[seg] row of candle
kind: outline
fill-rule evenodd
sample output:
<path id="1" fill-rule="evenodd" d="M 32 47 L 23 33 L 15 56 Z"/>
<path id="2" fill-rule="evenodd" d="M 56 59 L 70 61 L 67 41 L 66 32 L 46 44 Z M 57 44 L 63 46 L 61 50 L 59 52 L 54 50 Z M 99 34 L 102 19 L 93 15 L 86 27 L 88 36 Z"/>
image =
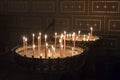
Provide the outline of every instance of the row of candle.
<path id="1" fill-rule="evenodd" d="M 79 30 L 77 36 L 74 31 L 72 34 L 66 34 L 66 31 L 63 32 L 65 33 L 62 33 L 59 37 L 59 45 L 60 55 L 62 58 L 63 54 L 67 53 L 66 52 L 66 39 L 70 37 L 72 38 L 73 44 L 72 51 L 74 51 L 76 43 L 75 45 L 76 41 L 76 39 L 80 37 L 80 32 Z M 47 36 L 45 33 L 44 38 L 45 42 L 44 40 L 45 55 L 45 59 L 46 58 L 49 56 L 47 54 L 51 52 L 50 50 L 48 50 Z M 38 52 L 39 55 L 41 52 L 41 46 L 42 48 L 41 41 L 41 31 L 38 36 L 38 42 L 37 46 L 38 50 L 37 48 Z M 52 55 L 53 57 L 56 52 L 55 51 L 57 43 L 57 40 L 58 36 L 57 38 L 58 34 L 56 32 L 55 35 L 55 41 L 54 39 L 55 43 L 54 41 L 54 47 L 52 44 L 51 48 L 52 47 L 52 53 L 55 53 L 53 54 Z M 23 39 L 23 45 L 25 56 L 27 53 L 27 46 L 28 48 L 27 43 L 27 37 L 24 36 Z M 32 37 L 32 46 L 33 56 L 35 53 L 35 46 L 36 48 L 35 43 L 35 35 L 33 32 Z M 92 33 L 93 29 L 91 26 L 90 29 L 91 30 L 89 34 L 89 37 L 91 35 L 92 37 Z M 83 40 L 85 40 L 86 39 L 84 34 Z"/>

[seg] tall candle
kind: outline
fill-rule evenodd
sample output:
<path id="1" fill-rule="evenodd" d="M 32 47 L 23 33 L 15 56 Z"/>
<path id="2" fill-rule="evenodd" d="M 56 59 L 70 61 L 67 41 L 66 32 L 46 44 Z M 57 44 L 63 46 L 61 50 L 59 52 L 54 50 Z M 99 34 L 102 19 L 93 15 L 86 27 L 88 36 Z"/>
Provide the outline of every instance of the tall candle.
<path id="1" fill-rule="evenodd" d="M 45 58 L 47 58 L 48 50 L 48 43 L 46 43 L 45 48 Z"/>
<path id="2" fill-rule="evenodd" d="M 51 55 L 51 52 L 49 48 L 48 52 L 48 56 L 50 59 Z"/>
<path id="3" fill-rule="evenodd" d="M 35 53 L 35 45 L 33 45 L 33 57 Z"/>
<path id="4" fill-rule="evenodd" d="M 40 36 L 38 36 L 38 54 L 40 54 Z"/>
<path id="5" fill-rule="evenodd" d="M 43 36 L 45 37 L 45 43 L 47 40 L 47 35 Z"/>
<path id="6" fill-rule="evenodd" d="M 60 57 L 64 56 L 63 55 L 62 53 L 63 51 L 63 45 L 61 45 L 60 48 Z"/>
<path id="7" fill-rule="evenodd" d="M 42 58 L 42 53 L 40 53 L 40 57 Z"/>
<path id="8" fill-rule="evenodd" d="M 93 33 L 93 28 L 91 26 L 90 28 L 91 32 L 91 37 Z"/>
<path id="9" fill-rule="evenodd" d="M 33 32 L 32 36 L 33 42 L 32 40 L 32 45 L 34 45 L 34 41 L 35 35 Z"/>
<path id="10" fill-rule="evenodd" d="M 23 36 L 23 45 L 24 55 L 25 53 L 25 36 Z"/>
<path id="11" fill-rule="evenodd" d="M 41 32 L 39 32 L 40 40 L 40 50 L 41 48 Z"/>
<path id="12" fill-rule="evenodd" d="M 73 42 L 74 50 L 75 48 L 76 36 L 74 31 L 72 35 L 73 39 Z"/>
<path id="13" fill-rule="evenodd" d="M 25 55 L 27 55 L 27 38 L 25 38 Z"/>
<path id="14" fill-rule="evenodd" d="M 81 31 L 79 29 L 78 34 L 78 38 L 80 38 L 80 33 Z"/>
<path id="15" fill-rule="evenodd" d="M 57 33 L 55 33 L 55 49 L 56 47 L 56 43 Z"/>
<path id="16" fill-rule="evenodd" d="M 64 31 L 64 35 L 66 35 L 66 31 Z"/>
<path id="17" fill-rule="evenodd" d="M 59 46 L 60 50 L 60 57 L 62 57 L 62 41 L 63 40 L 59 39 L 60 47 Z"/>
<path id="18" fill-rule="evenodd" d="M 64 54 L 66 54 L 66 35 L 64 35 Z"/>
<path id="19" fill-rule="evenodd" d="M 55 53 L 55 48 L 52 46 L 54 45 L 51 46 L 52 50 L 52 59 L 54 57 Z"/>

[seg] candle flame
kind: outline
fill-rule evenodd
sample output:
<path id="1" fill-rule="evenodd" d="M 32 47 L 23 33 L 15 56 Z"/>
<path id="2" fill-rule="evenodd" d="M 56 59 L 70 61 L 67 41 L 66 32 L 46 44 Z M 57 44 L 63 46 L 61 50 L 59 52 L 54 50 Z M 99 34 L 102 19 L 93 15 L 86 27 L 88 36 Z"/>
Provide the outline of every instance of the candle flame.
<path id="1" fill-rule="evenodd" d="M 46 43 L 46 47 L 48 47 L 48 43 Z"/>
<path id="2" fill-rule="evenodd" d="M 55 32 L 55 36 L 57 36 L 57 32 Z"/>
<path id="3" fill-rule="evenodd" d="M 79 29 L 78 33 L 79 35 L 81 31 Z"/>
<path id="4" fill-rule="evenodd" d="M 33 32 L 32 36 L 34 37 L 35 35 Z"/>
<path id="5" fill-rule="evenodd" d="M 66 35 L 66 31 L 64 31 L 65 36 Z"/>
<path id="6" fill-rule="evenodd" d="M 33 45 L 33 48 L 35 48 L 35 45 Z"/>
<path id="7" fill-rule="evenodd" d="M 27 38 L 23 39 L 26 41 L 24 42 L 27 42 Z"/>
<path id="8" fill-rule="evenodd" d="M 45 40 L 47 37 L 47 35 L 45 35 Z"/>
<path id="9" fill-rule="evenodd" d="M 23 40 L 25 40 L 25 38 L 27 37 L 23 36 Z"/>
<path id="10" fill-rule="evenodd" d="M 39 32 L 40 37 L 41 36 L 41 32 Z"/>
<path id="11" fill-rule="evenodd" d="M 40 36 L 38 36 L 38 39 L 40 39 Z"/>
<path id="12" fill-rule="evenodd" d="M 59 39 L 60 44 L 61 43 L 61 39 Z"/>
<path id="13" fill-rule="evenodd" d="M 91 26 L 90 28 L 91 32 L 93 29 Z"/>

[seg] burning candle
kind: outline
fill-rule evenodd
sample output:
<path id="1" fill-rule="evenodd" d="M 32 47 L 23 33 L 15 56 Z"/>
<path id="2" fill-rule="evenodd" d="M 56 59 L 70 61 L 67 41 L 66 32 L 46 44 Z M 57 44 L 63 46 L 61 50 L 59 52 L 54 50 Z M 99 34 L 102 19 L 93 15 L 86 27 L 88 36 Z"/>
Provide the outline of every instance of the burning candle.
<path id="1" fill-rule="evenodd" d="M 83 37 L 83 41 L 85 41 L 86 40 L 85 35 L 84 33 Z"/>
<path id="2" fill-rule="evenodd" d="M 94 28 L 90 27 L 91 32 L 91 36 L 92 36 L 93 30 L 93 29 Z"/>
<path id="3" fill-rule="evenodd" d="M 32 34 L 33 38 L 32 36 L 33 40 L 32 43 L 34 46 L 34 42 L 35 34 L 34 33 Z"/>
<path id="4" fill-rule="evenodd" d="M 62 56 L 62 46 L 61 48 L 62 44 L 62 40 L 60 39 L 59 38 L 60 48 L 60 56 Z"/>
<path id="5" fill-rule="evenodd" d="M 69 36 L 69 35 L 68 33 L 67 36 L 67 40 Z"/>
<path id="6" fill-rule="evenodd" d="M 42 58 L 42 53 L 40 53 L 40 57 Z"/>
<path id="7" fill-rule="evenodd" d="M 23 36 L 23 45 L 24 55 L 25 53 L 25 36 Z"/>
<path id="8" fill-rule="evenodd" d="M 48 52 L 48 56 L 50 59 L 51 55 L 51 52 L 49 48 Z"/>
<path id="9" fill-rule="evenodd" d="M 78 34 L 78 38 L 80 38 L 80 33 L 81 31 L 79 29 Z"/>
<path id="10" fill-rule="evenodd" d="M 40 36 L 38 36 L 38 54 L 40 54 Z"/>
<path id="11" fill-rule="evenodd" d="M 43 36 L 45 37 L 45 43 L 47 40 L 47 35 Z"/>
<path id="12" fill-rule="evenodd" d="M 33 45 L 33 57 L 35 53 L 35 45 Z"/>
<path id="13" fill-rule="evenodd" d="M 66 35 L 66 31 L 64 31 L 64 35 Z"/>
<path id="14" fill-rule="evenodd" d="M 51 46 L 52 50 L 52 57 L 54 57 L 55 53 L 55 48 L 52 46 L 54 45 Z"/>
<path id="15" fill-rule="evenodd" d="M 45 58 L 47 58 L 48 48 L 48 43 L 46 43 L 45 48 Z"/>
<path id="16" fill-rule="evenodd" d="M 73 45 L 75 50 L 75 44 L 76 46 L 75 42 L 76 43 L 75 37 L 73 37 Z"/>
<path id="17" fill-rule="evenodd" d="M 55 31 L 55 46 L 56 48 L 56 43 L 57 33 Z"/>
<path id="18" fill-rule="evenodd" d="M 25 54 L 26 52 L 25 56 L 27 53 L 27 38 L 25 38 Z"/>
<path id="19" fill-rule="evenodd" d="M 64 35 L 64 55 L 66 52 L 66 35 Z"/>
<path id="20" fill-rule="evenodd" d="M 40 40 L 40 50 L 41 48 L 41 32 L 39 32 Z"/>
<path id="21" fill-rule="evenodd" d="M 64 56 L 62 55 L 63 49 L 63 45 L 61 45 L 60 48 L 60 57 Z"/>

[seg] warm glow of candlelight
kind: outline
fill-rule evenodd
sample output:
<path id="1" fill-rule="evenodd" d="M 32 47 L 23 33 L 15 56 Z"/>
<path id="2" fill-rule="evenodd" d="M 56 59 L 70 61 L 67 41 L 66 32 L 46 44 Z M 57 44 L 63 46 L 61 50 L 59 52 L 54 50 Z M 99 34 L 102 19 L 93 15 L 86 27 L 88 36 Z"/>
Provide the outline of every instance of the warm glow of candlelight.
<path id="1" fill-rule="evenodd" d="M 24 55 L 25 53 L 25 36 L 23 36 L 23 43 Z"/>
<path id="2" fill-rule="evenodd" d="M 78 33 L 79 35 L 81 31 L 79 29 Z"/>
<path id="3" fill-rule="evenodd" d="M 41 36 L 41 32 L 39 32 L 39 36 Z"/>
<path id="4" fill-rule="evenodd" d="M 64 35 L 66 35 L 66 31 L 64 31 Z"/>
<path id="5" fill-rule="evenodd" d="M 57 32 L 55 32 L 55 36 L 57 36 Z"/>
<path id="6" fill-rule="evenodd" d="M 62 55 L 63 49 L 63 45 L 60 45 L 60 57 L 64 56 Z"/>
<path id="7" fill-rule="evenodd" d="M 27 53 L 27 38 L 25 38 L 25 56 Z"/>
<path id="8" fill-rule="evenodd" d="M 80 38 L 80 33 L 81 31 L 79 29 L 78 34 L 78 38 Z"/>
<path id="9" fill-rule="evenodd" d="M 47 41 L 47 35 L 43 36 L 45 37 L 45 41 Z"/>
<path id="10" fill-rule="evenodd" d="M 64 36 L 64 55 L 66 52 L 66 36 Z"/>
<path id="11" fill-rule="evenodd" d="M 55 31 L 55 46 L 56 48 L 56 43 L 57 33 Z"/>
<path id="12" fill-rule="evenodd" d="M 35 45 L 33 45 L 33 56 L 35 53 Z"/>
<path id="13" fill-rule="evenodd" d="M 91 33 L 91 37 L 93 34 L 93 29 L 94 28 L 90 27 Z"/>
<path id="14" fill-rule="evenodd" d="M 34 45 L 34 40 L 35 34 L 34 33 L 32 34 L 33 38 L 32 44 Z"/>
<path id="15" fill-rule="evenodd" d="M 45 58 L 47 58 L 48 50 L 48 43 L 46 43 L 45 46 Z"/>
<path id="16" fill-rule="evenodd" d="M 40 36 L 38 36 L 38 55 L 40 52 Z"/>
<path id="17" fill-rule="evenodd" d="M 43 54 L 41 53 L 40 53 L 40 57 L 41 59 Z"/>
<path id="18" fill-rule="evenodd" d="M 49 48 L 48 52 L 48 56 L 50 59 L 51 55 L 51 52 Z"/>

